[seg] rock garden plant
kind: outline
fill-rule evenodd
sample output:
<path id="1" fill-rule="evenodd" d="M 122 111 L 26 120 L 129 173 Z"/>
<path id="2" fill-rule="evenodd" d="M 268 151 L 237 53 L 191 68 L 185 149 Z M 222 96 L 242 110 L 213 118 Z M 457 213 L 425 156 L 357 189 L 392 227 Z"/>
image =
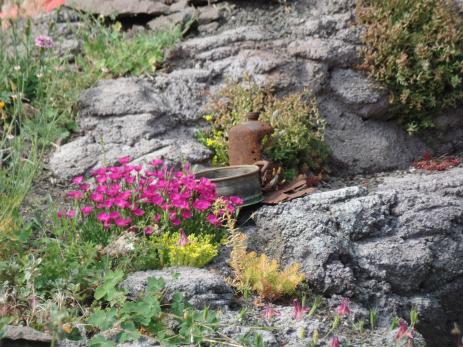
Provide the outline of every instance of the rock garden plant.
<path id="1" fill-rule="evenodd" d="M 321 171 L 329 154 L 328 148 L 324 142 L 324 132 L 325 124 L 320 114 L 315 100 L 308 91 L 278 97 L 267 88 L 261 87 L 248 76 L 244 77 L 242 84 L 230 81 L 215 95 L 211 96 L 208 115 L 203 118 L 210 124 L 210 128 L 200 132 L 199 140 L 213 151 L 213 165 L 228 165 L 228 132 L 231 127 L 245 120 L 247 112 L 261 112 L 260 120 L 269 123 L 274 129 L 274 133 L 267 141 L 268 145 L 265 154 L 270 160 L 282 164 L 288 176 L 293 176 L 301 172 L 307 173 L 311 171 L 317 173 Z"/>
<path id="2" fill-rule="evenodd" d="M 463 53 L 463 40 L 462 19 L 452 1 L 440 0 L 395 0 L 391 1 L 373 0 L 357 1 L 357 19 L 365 28 L 363 39 L 366 46 L 364 50 L 362 67 L 375 79 L 385 84 L 390 91 L 390 100 L 402 122 L 407 125 L 409 131 L 413 132 L 420 128 L 432 126 L 432 117 L 441 110 L 459 105 L 463 99 L 462 69 Z"/>

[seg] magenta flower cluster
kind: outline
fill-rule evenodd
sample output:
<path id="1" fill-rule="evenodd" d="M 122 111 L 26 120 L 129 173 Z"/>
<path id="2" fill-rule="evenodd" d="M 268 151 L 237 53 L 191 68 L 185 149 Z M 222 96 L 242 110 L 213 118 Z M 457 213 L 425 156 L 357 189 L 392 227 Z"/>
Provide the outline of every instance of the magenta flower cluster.
<path id="1" fill-rule="evenodd" d="M 215 185 L 205 178 L 197 179 L 191 172 L 188 164 L 184 165 L 183 170 L 175 171 L 169 168 L 160 160 L 154 160 L 146 167 L 139 165 L 129 165 L 131 157 L 123 157 L 118 160 L 120 165 L 99 168 L 93 171 L 89 180 L 85 180 L 83 176 L 75 177 L 73 183 L 75 189 L 67 193 L 67 197 L 75 201 L 75 208 L 67 211 L 59 211 L 57 216 L 61 217 L 89 219 L 94 217 L 105 228 L 127 229 L 133 227 L 138 230 L 142 227 L 146 234 L 150 235 L 153 230 L 152 226 L 156 225 L 162 229 L 175 230 L 197 228 L 219 227 L 222 223 L 223 215 L 227 212 L 233 212 L 243 201 L 238 197 L 220 198 L 220 205 L 216 191 Z"/>

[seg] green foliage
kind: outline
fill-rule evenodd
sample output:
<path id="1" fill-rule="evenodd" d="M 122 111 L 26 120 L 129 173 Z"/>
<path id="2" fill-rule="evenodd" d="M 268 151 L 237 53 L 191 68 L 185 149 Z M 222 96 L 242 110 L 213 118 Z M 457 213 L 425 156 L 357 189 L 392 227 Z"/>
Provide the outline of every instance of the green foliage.
<path id="1" fill-rule="evenodd" d="M 260 120 L 271 124 L 275 130 L 270 139 L 270 144 L 265 153 L 271 160 L 282 164 L 286 169 L 298 171 L 306 167 L 314 171 L 320 170 L 329 154 L 328 148 L 324 142 L 324 122 L 319 113 L 315 99 L 307 92 L 293 94 L 280 98 L 276 97 L 270 90 L 260 87 L 247 76 L 241 84 L 230 82 L 212 98 L 209 107 L 209 114 L 203 118 L 211 124 L 211 129 L 200 133 L 199 138 L 201 142 L 214 152 L 213 165 L 228 165 L 228 132 L 231 127 L 245 120 L 246 114 L 253 111 L 261 112 Z"/>
<path id="2" fill-rule="evenodd" d="M 149 278 L 146 292 L 135 302 L 127 301 L 126 297 L 122 295 L 117 303 L 108 308 L 96 310 L 86 321 L 98 332 L 90 341 L 90 346 L 115 346 L 115 344 L 133 341 L 139 338 L 142 332 L 147 335 L 154 337 L 164 345 L 174 345 L 193 344 L 198 345 L 209 335 L 214 332 L 218 320 L 214 312 L 208 310 L 198 311 L 189 307 L 182 295 L 176 294 L 168 305 L 163 304 L 163 289 L 165 285 L 163 279 Z M 117 286 L 122 278 L 112 272 L 105 281 L 103 293 L 121 293 Z M 111 330 L 113 338 L 104 337 L 103 333 Z M 99 299 L 107 299 L 106 294 Z M 98 292 L 100 288 L 95 291 Z"/>
<path id="3" fill-rule="evenodd" d="M 304 276 L 300 271 L 300 264 L 294 263 L 281 270 L 280 266 L 276 260 L 270 260 L 264 253 L 259 256 L 254 252 L 246 252 L 246 236 L 234 230 L 231 234 L 230 243 L 232 248 L 230 256 L 230 264 L 234 272 L 233 284 L 238 290 L 246 295 L 251 292 L 255 292 L 263 299 L 272 301 L 280 298 L 286 295 L 290 295 L 294 294 L 298 285 L 304 280 Z"/>
<path id="4" fill-rule="evenodd" d="M 364 0 L 358 2 L 357 18 L 366 28 L 364 39 L 365 44 L 363 68 L 375 79 L 384 83 L 390 89 L 390 101 L 395 106 L 402 121 L 408 124 L 409 130 L 413 131 L 433 124 L 429 121 L 436 111 L 459 104 L 463 99 L 462 73 L 463 69 L 463 21 L 451 2 L 446 0 Z"/>
<path id="5" fill-rule="evenodd" d="M 90 29 L 83 32 L 84 45 L 83 46 L 83 53 L 79 58 L 78 63 L 84 66 L 98 74 L 114 77 L 124 76 L 129 74 L 138 75 L 155 72 L 162 62 L 164 58 L 164 49 L 171 46 L 181 39 L 182 35 L 182 31 L 180 27 L 175 27 L 170 31 L 154 33 L 149 31 L 141 32 L 130 38 L 121 31 L 122 27 L 121 23 L 117 22 L 113 25 L 109 27 L 105 26 L 102 19 L 94 19 L 88 16 L 87 21 L 91 23 Z"/>
<path id="6" fill-rule="evenodd" d="M 377 309 L 370 309 L 369 313 L 369 317 L 370 329 L 374 330 L 377 326 L 378 320 L 378 313 Z"/>

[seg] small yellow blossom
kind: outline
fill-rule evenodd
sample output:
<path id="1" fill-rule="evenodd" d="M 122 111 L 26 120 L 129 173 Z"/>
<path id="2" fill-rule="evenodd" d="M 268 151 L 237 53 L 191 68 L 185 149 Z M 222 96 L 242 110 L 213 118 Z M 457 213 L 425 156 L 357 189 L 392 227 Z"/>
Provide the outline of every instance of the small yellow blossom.
<path id="1" fill-rule="evenodd" d="M 216 142 L 215 140 L 208 138 L 206 141 L 206 145 L 209 147 L 213 146 Z"/>
<path id="2" fill-rule="evenodd" d="M 1 101 L 0 102 L 0 110 L 4 108 L 5 108 L 5 102 Z"/>
<path id="3" fill-rule="evenodd" d="M 206 120 L 207 122 L 211 122 L 213 118 L 213 116 L 211 115 L 207 115 L 203 117 L 205 121 Z"/>

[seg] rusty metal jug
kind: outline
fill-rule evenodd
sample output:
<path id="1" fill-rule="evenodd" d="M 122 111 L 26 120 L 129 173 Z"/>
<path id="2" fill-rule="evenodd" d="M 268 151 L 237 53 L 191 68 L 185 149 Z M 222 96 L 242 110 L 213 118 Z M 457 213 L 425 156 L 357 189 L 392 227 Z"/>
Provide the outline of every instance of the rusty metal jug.
<path id="1" fill-rule="evenodd" d="M 229 130 L 229 165 L 251 165 L 258 161 L 262 160 L 263 147 L 262 142 L 265 136 L 271 135 L 273 129 L 269 124 L 258 121 L 259 116 L 259 112 L 248 112 L 247 117 L 248 121 L 237 125 L 233 127 Z"/>

